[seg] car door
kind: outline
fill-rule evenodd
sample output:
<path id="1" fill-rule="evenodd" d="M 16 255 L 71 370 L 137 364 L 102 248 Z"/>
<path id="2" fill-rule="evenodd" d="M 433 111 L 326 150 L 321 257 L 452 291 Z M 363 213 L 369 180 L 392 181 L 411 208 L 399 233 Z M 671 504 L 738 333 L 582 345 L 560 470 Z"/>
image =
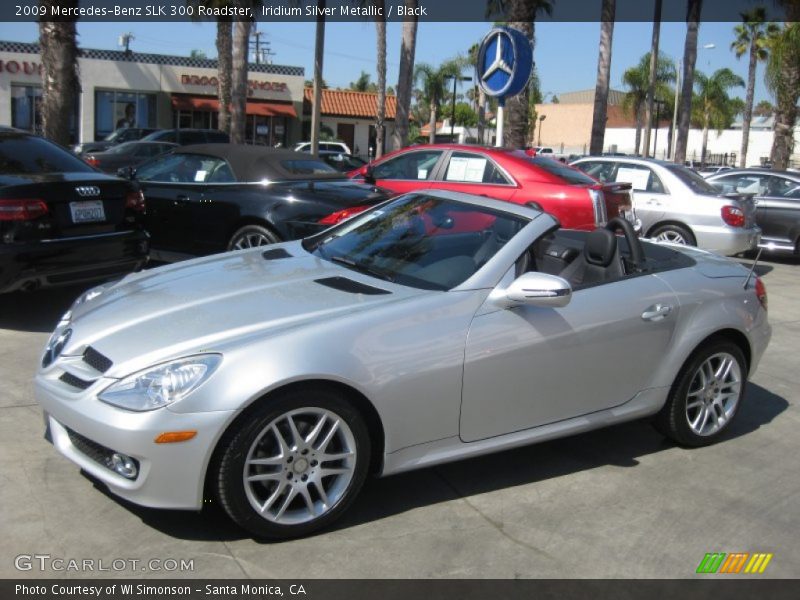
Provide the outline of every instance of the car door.
<path id="1" fill-rule="evenodd" d="M 373 175 L 377 186 L 399 193 L 404 193 L 430 187 L 435 180 L 435 175 L 444 155 L 444 151 L 439 149 L 421 149 L 401 153 L 392 157 L 373 166 Z"/>
<path id="2" fill-rule="evenodd" d="M 201 190 L 196 201 L 189 201 L 186 206 L 186 212 L 191 226 L 191 239 L 185 251 L 194 255 L 202 255 L 225 251 L 236 223 L 240 220 L 243 202 L 252 202 L 259 186 L 249 186 L 245 184 L 238 184 L 232 170 L 226 161 L 217 157 L 202 157 L 199 186 Z"/>
<path id="3" fill-rule="evenodd" d="M 470 442 L 544 425 L 621 405 L 649 386 L 652 374 L 669 345 L 676 322 L 678 302 L 670 288 L 653 274 L 610 282 L 574 291 L 571 302 L 563 308 L 544 308 L 528 306 L 478 312 L 471 325 L 466 343 L 460 427 L 461 439 Z M 659 311 L 667 316 L 647 314 Z"/>
<path id="4" fill-rule="evenodd" d="M 765 241 L 770 240 L 780 244 L 794 247 L 796 238 L 800 229 L 800 182 L 776 175 L 766 177 L 766 184 L 761 196 L 756 197 L 757 211 L 757 222 L 762 230 L 762 235 Z"/>
<path id="5" fill-rule="evenodd" d="M 633 191 L 633 203 L 636 217 L 642 222 L 642 232 L 648 232 L 652 226 L 659 222 L 666 213 L 674 210 L 672 199 L 661 179 L 650 166 L 641 164 L 624 162 L 617 162 L 614 174 L 614 181 L 631 183 Z"/>
<path id="6" fill-rule="evenodd" d="M 430 188 L 450 190 L 485 196 L 501 200 L 509 201 L 517 190 L 518 186 L 493 160 L 483 153 L 459 150 L 450 152 L 445 156 L 443 168 L 439 170 L 436 180 L 430 183 Z"/>
<path id="7" fill-rule="evenodd" d="M 184 253 L 191 242 L 192 234 L 188 207 L 190 202 L 200 201 L 202 190 L 193 182 L 198 172 L 196 155 L 186 154 L 169 154 L 160 156 L 140 166 L 136 172 L 136 178 L 145 197 L 146 207 L 146 227 L 151 236 L 151 246 L 156 250 Z"/>

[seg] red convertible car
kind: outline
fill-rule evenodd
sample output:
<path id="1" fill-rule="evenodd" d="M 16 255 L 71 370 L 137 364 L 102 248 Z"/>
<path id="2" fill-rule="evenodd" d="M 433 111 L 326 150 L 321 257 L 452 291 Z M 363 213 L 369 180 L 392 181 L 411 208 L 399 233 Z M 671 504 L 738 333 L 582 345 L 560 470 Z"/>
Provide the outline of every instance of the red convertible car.
<path id="1" fill-rule="evenodd" d="M 531 204 L 557 217 L 563 228 L 591 230 L 617 216 L 622 216 L 633 222 L 631 185 L 627 183 L 601 183 L 579 170 L 552 159 L 541 156 L 529 156 L 524 151 L 501 148 L 452 144 L 434 144 L 408 147 L 388 154 L 380 159 L 349 173 L 350 177 L 374 182 L 380 187 L 400 193 L 423 189 L 445 189 L 485 196 L 524 205 Z"/>

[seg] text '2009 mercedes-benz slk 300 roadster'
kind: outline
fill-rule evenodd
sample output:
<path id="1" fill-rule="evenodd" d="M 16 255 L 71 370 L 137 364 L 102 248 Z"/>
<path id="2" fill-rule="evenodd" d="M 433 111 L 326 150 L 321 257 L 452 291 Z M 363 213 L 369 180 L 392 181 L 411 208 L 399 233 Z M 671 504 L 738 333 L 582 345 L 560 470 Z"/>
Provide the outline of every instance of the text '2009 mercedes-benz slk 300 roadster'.
<path id="1" fill-rule="evenodd" d="M 615 219 L 593 232 L 561 230 L 555 218 L 527 207 L 454 192 L 424 190 L 393 198 L 314 236 L 302 240 L 201 258 L 134 274 L 84 293 L 63 317 L 47 345 L 35 385 L 50 437 L 57 449 L 124 499 L 150 507 L 200 509 L 209 493 L 239 525 L 261 538 L 302 536 L 331 523 L 349 507 L 369 473 L 386 475 L 497 451 L 640 418 L 651 417 L 658 430 L 684 446 L 704 446 L 724 436 L 742 406 L 746 381 L 755 369 L 771 337 L 764 284 L 742 265 L 702 250 L 639 241 L 627 220 Z"/>

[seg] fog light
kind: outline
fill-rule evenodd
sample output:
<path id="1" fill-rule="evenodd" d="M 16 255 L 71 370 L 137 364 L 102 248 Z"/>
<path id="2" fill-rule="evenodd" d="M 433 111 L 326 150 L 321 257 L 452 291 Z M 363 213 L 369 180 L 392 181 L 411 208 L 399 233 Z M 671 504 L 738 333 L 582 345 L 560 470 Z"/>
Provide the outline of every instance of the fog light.
<path id="1" fill-rule="evenodd" d="M 114 452 L 108 460 L 108 467 L 124 477 L 130 479 L 135 479 L 138 474 L 138 465 L 136 460 L 126 455 Z"/>

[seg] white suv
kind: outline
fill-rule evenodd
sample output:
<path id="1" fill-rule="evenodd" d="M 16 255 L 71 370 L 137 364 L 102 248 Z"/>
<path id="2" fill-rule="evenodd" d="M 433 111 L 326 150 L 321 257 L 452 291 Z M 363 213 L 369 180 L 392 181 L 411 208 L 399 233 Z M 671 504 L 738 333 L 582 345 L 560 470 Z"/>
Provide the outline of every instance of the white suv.
<path id="1" fill-rule="evenodd" d="M 351 154 L 350 148 L 343 142 L 336 142 L 327 141 L 319 143 L 319 152 L 327 152 Z M 311 149 L 311 142 L 301 142 L 294 146 L 293 151 L 310 153 Z"/>

